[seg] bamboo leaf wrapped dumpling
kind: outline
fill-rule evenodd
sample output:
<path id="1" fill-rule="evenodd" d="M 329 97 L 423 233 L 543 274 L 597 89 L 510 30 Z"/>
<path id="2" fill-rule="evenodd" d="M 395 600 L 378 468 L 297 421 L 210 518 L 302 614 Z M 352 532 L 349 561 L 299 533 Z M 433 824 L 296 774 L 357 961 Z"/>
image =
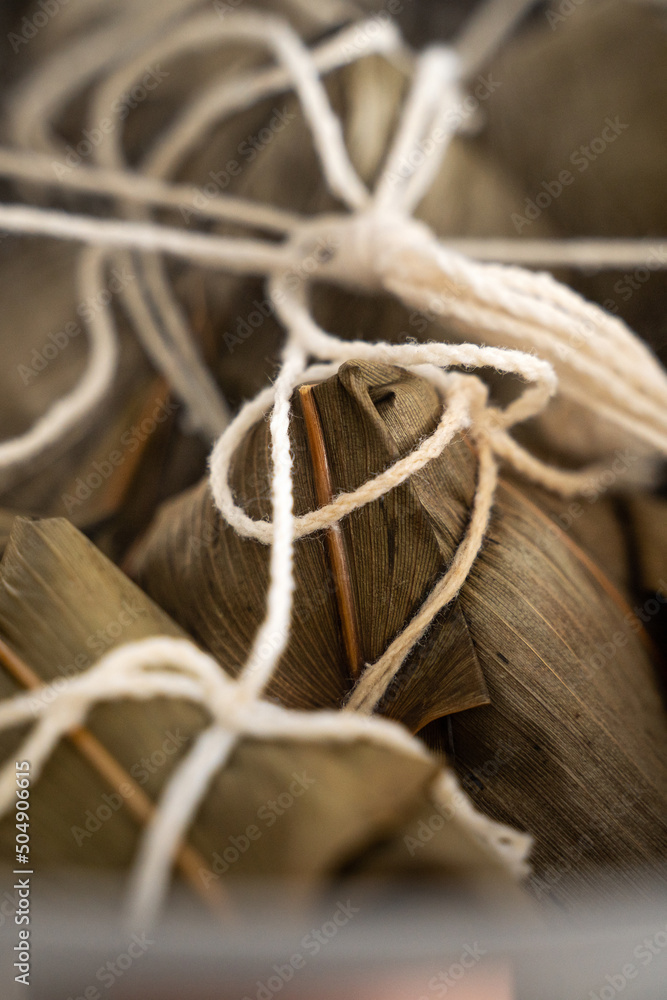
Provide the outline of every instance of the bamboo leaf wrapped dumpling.
<path id="1" fill-rule="evenodd" d="M 537 874 L 551 868 L 568 874 L 557 885 L 564 897 L 579 892 L 595 871 L 640 868 L 659 860 L 666 833 L 664 727 L 647 637 L 625 600 L 588 553 L 555 523 L 542 491 L 502 478 L 485 542 L 458 597 L 435 618 L 377 704 L 377 711 L 404 723 L 433 747 L 448 750 L 461 777 L 482 773 L 502 745 L 514 748 L 487 780 L 477 781 L 474 797 L 487 814 L 530 832 L 536 839 L 534 859 Z M 409 621 L 449 564 L 464 534 L 476 485 L 477 461 L 473 444 L 461 435 L 439 456 L 387 495 L 352 512 L 340 522 L 363 663 L 373 663 Z M 135 574 L 147 591 L 235 676 L 245 660 L 263 615 L 268 581 L 268 546 L 240 536 L 219 516 L 206 481 L 164 507 L 135 559 Z M 442 405 L 434 386 L 418 375 L 384 364 L 348 362 L 330 379 L 313 387 L 334 494 L 351 491 L 410 451 L 435 428 Z M 266 693 L 284 705 L 307 710 L 353 703 L 358 679 L 345 646 L 336 579 L 323 532 L 298 539 L 295 550 L 296 597 L 290 640 Z M 230 479 L 237 499 L 253 519 L 271 517 L 268 425 L 262 420 L 252 428 L 234 457 Z M 300 515 L 319 506 L 301 394 L 294 393 L 290 433 L 294 464 L 295 514 Z M 632 794 L 633 807 L 619 813 L 618 804 Z M 612 655 L 599 657 L 611 641 Z"/>

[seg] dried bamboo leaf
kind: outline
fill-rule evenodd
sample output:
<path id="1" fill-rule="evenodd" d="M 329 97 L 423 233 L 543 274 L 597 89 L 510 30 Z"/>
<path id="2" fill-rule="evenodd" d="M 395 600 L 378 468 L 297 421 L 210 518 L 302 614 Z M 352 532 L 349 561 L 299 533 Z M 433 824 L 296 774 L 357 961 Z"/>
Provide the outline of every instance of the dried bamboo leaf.
<path id="1" fill-rule="evenodd" d="M 624 594 L 631 593 L 634 573 L 626 529 L 619 512 L 618 496 L 607 495 L 607 487 L 601 486 L 599 492 L 592 490 L 585 496 L 564 499 L 538 487 L 531 487 L 531 498 L 550 519 L 552 524 L 545 523 L 545 530 L 552 534 L 565 534 L 581 548 L 582 552 L 595 562 L 614 585 Z"/>
<path id="2" fill-rule="evenodd" d="M 0 559 L 5 549 L 11 533 L 13 525 L 19 514 L 12 510 L 4 508 L 0 508 Z"/>
<path id="3" fill-rule="evenodd" d="M 189 839 L 203 859 L 197 873 L 204 895 L 242 876 L 293 877 L 297 884 L 317 884 L 381 839 L 398 837 L 403 826 L 430 808 L 430 788 L 439 770 L 436 759 L 410 755 L 366 739 L 350 742 L 242 738 L 200 809 Z M 32 664 L 43 680 L 57 680 L 65 663 L 70 673 L 86 668 L 101 641 L 109 647 L 156 633 L 182 637 L 182 630 L 65 520 L 32 522 L 21 519 L 14 529 L 0 575 L 0 631 L 15 652 Z M 33 789 L 31 799 L 31 839 L 43 863 L 115 868 L 128 866 L 137 846 L 138 826 L 123 805 L 127 790 L 106 785 L 72 745 L 62 743 Z M 153 800 L 206 720 L 200 709 L 180 702 L 155 700 L 139 704 L 127 701 L 94 709 L 89 728 Z M 478 893 L 481 882 L 511 884 L 505 868 L 476 842 L 465 822 L 454 816 L 442 841 L 440 873 L 448 878 L 466 856 L 455 881 Z M 6 817 L 0 824 L 0 841 L 5 857 L 12 851 L 14 827 Z M 15 752 L 21 733 L 4 734 L 0 746 L 2 759 Z M 0 696 L 11 695 L 19 685 L 6 671 L 0 670 Z M 116 625 L 134 619 L 117 634 Z"/>
<path id="4" fill-rule="evenodd" d="M 96 524 L 116 514 L 127 499 L 140 466 L 145 459 L 157 429 L 167 430 L 166 423 L 176 406 L 169 402 L 170 390 L 163 378 L 154 378 L 141 387 L 96 439 L 94 453 L 87 458 L 85 465 L 62 484 L 62 492 L 53 505 L 53 516 L 65 516 L 79 527 Z M 160 419 L 159 425 L 154 418 L 155 413 Z"/>
<path id="5" fill-rule="evenodd" d="M 134 569 L 150 593 L 235 675 L 247 656 L 263 612 L 268 576 L 268 548 L 241 538 L 219 518 L 205 483 L 165 508 L 142 553 L 138 554 Z M 407 483 L 377 502 L 354 512 L 345 522 L 345 539 L 364 662 L 374 662 L 423 601 L 444 568 L 439 539 L 428 513 Z M 315 387 L 335 492 L 352 490 L 410 449 L 415 440 L 434 429 L 439 406 L 435 392 L 428 382 L 394 368 L 389 382 L 386 365 L 345 365 L 339 377 Z M 296 552 L 297 610 L 289 644 L 268 692 L 286 706 L 307 709 L 340 705 L 351 685 L 325 538 L 319 534 L 300 541 Z M 436 717 L 488 701 L 484 680 L 458 602 L 454 602 L 407 660 L 398 690 L 389 691 L 386 712 L 415 731 Z M 263 518 L 270 514 L 268 428 L 262 421 L 251 432 L 236 458 L 233 485 L 251 517 Z M 295 470 L 295 512 L 300 515 L 317 506 L 312 464 L 300 399 L 296 399 L 291 435 L 293 453 L 298 457 Z M 460 537 L 467 514 L 460 490 L 454 487 L 459 469 L 465 472 L 472 488 L 475 462 L 462 442 L 452 448 L 445 476 L 452 487 L 447 498 L 450 537 Z M 385 421 L 383 414 L 389 405 L 392 416 Z M 422 696 L 425 683 L 430 693 L 427 700 Z"/>
<path id="6" fill-rule="evenodd" d="M 21 336 L 5 339 L 0 385 L 3 398 L 3 438 L 23 433 L 58 400 L 71 391 L 85 369 L 89 351 L 86 327 L 90 315 L 99 312 L 101 302 L 111 296 L 110 308 L 120 341 L 118 372 L 109 393 L 80 424 L 44 455 L 7 475 L 0 469 L 1 506 L 35 517 L 65 517 L 93 536 L 96 544 L 115 559 L 120 559 L 138 531 L 143 530 L 158 502 L 183 489 L 200 475 L 205 461 L 205 446 L 175 426 L 178 407 L 161 377 L 156 377 L 141 347 L 116 305 L 120 289 L 136 280 L 134 268 L 109 268 L 100 298 L 81 296 L 72 277 L 77 269 L 76 251 L 49 242 L 6 241 L 0 247 L 0 286 L 8 326 L 21 331 Z M 35 272 L 40 274 L 39 294 L 25 296 L 25 288 L 33 286 Z"/>
<path id="7" fill-rule="evenodd" d="M 17 518 L 2 564 L 0 579 L 0 633 L 7 643 L 43 680 L 54 684 L 92 665 L 98 657 L 118 644 L 162 633 L 182 638 L 184 633 L 65 519 L 37 522 Z M 69 827 L 76 821 L 85 822 L 85 802 L 97 809 L 110 789 L 71 746 L 63 742 L 47 767 L 44 781 L 52 786 L 52 795 L 35 797 L 31 831 L 44 856 L 79 864 L 108 865 L 127 864 L 138 829 L 125 810 L 119 810 L 115 837 L 104 826 L 99 834 L 78 844 Z M 91 728 L 103 745 L 118 751 L 118 759 L 127 772 L 164 743 L 167 730 L 176 723 L 189 733 L 203 722 L 200 713 L 185 705 L 182 713 L 166 717 L 156 704 L 147 709 L 135 703 L 123 707 L 122 746 L 114 746 L 118 717 L 112 705 L 96 710 Z M 0 670 L 0 696 L 7 697 L 21 688 L 6 671 Z M 5 759 L 18 743 L 18 732 L 0 734 L 0 752 Z M 164 777 L 147 772 L 143 789 L 153 798 Z M 178 744 L 164 765 L 166 776 L 184 750 Z M 2 823 L 4 845 L 12 833 L 6 818 Z M 72 810 L 67 823 L 67 811 L 61 812 L 62 803 L 71 802 Z"/>
<path id="8" fill-rule="evenodd" d="M 557 895 L 566 902 L 579 893 L 589 878 L 625 881 L 628 872 L 662 862 L 667 834 L 665 751 L 665 720 L 644 628 L 613 585 L 567 534 L 547 532 L 547 516 L 511 483 L 502 484 L 489 536 L 461 598 L 491 694 L 491 705 L 452 720 L 457 770 L 462 774 L 476 771 L 494 757 L 498 739 L 510 740 L 516 751 L 512 761 L 492 774 L 472 796 L 482 810 L 499 819 L 504 815 L 536 836 L 535 861 L 536 872 L 558 871 Z"/>
<path id="9" fill-rule="evenodd" d="M 483 141 L 484 151 L 509 173 L 524 194 L 516 212 L 517 226 L 522 236 L 535 237 L 535 225 L 546 220 L 556 233 L 571 237 L 643 238 L 654 235 L 658 244 L 667 226 L 667 201 L 664 196 L 664 166 L 665 147 L 663 111 L 667 97 L 667 42 L 662 5 L 649 3 L 629 4 L 619 0 L 603 0 L 594 4 L 582 4 L 573 18 L 553 9 L 551 25 L 543 18 L 506 45 L 491 66 L 491 76 L 503 83 L 489 103 L 488 125 Z M 625 320 L 665 361 L 667 274 L 656 267 L 656 253 L 648 252 L 640 267 L 589 274 L 571 273 L 567 283 Z M 554 183 L 564 170 L 571 176 L 560 192 L 539 208 L 535 224 L 527 218 L 527 202 L 544 201 L 545 187 L 557 192 Z"/>
<path id="10" fill-rule="evenodd" d="M 555 520 L 553 497 L 542 509 L 543 494 L 502 480 L 487 538 L 460 596 L 437 620 L 396 677 L 379 710 L 419 730 L 435 749 L 448 745 L 441 726 L 451 725 L 455 766 L 464 781 L 496 759 L 499 746 L 511 745 L 512 756 L 473 792 L 478 805 L 491 816 L 524 829 L 536 838 L 535 862 L 538 873 L 554 867 L 571 874 L 559 880 L 558 892 L 567 900 L 605 866 L 612 872 L 655 863 L 661 858 L 667 832 L 664 719 L 646 635 L 623 596 L 592 557 L 596 539 L 589 536 L 589 553 Z M 372 663 L 418 607 L 452 557 L 464 531 L 475 486 L 476 457 L 466 439 L 456 439 L 445 453 L 384 498 L 354 512 L 342 522 L 364 655 Z M 244 659 L 263 612 L 267 581 L 267 549 L 238 536 L 218 516 L 205 483 L 164 508 L 137 557 L 135 569 L 144 587 L 234 674 Z M 420 378 L 390 366 L 351 362 L 315 390 L 335 492 L 349 491 L 383 469 L 433 429 L 441 406 L 432 388 Z M 311 536 L 297 541 L 295 626 L 269 694 L 283 703 L 306 709 L 339 703 L 349 690 L 350 682 L 324 537 Z M 270 516 L 268 430 L 263 420 L 251 430 L 235 457 L 231 481 L 239 501 L 254 518 Z M 299 515 L 317 506 L 311 461 L 297 392 L 290 434 L 295 463 L 295 510 Z M 451 723 L 431 722 L 452 713 Z M 592 847 L 578 852 L 583 836 Z M 568 860 L 578 851 L 576 867 Z"/>
<path id="11" fill-rule="evenodd" d="M 667 92 L 667 42 L 664 29 L 664 12 L 652 4 L 628 4 L 618 0 L 601 0 L 549 25 L 546 19 L 537 20 L 531 29 L 510 40 L 494 60 L 491 77 L 502 81 L 490 107 L 485 143 L 531 198 L 565 168 L 574 177 L 550 203 L 544 214 L 565 234 L 635 236 L 664 232 L 667 212 L 663 191 L 664 132 L 661 128 L 661 112 Z M 594 139 L 604 131 L 604 156 Z M 612 65 L 608 53 L 619 53 Z M 525 236 L 533 230 L 524 226 L 520 230 Z"/>

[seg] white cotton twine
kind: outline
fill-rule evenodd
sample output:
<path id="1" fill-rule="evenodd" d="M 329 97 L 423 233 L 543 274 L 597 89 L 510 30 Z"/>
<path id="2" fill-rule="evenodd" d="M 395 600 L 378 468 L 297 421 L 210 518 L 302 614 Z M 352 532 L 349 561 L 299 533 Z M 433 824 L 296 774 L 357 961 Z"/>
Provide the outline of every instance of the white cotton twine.
<path id="1" fill-rule="evenodd" d="M 87 288 L 102 286 L 107 256 L 119 248 L 141 250 L 147 262 L 146 285 L 170 335 L 152 320 L 144 303 L 132 300 L 130 312 L 144 344 L 202 428 L 219 427 L 226 417 L 207 372 L 201 370 L 154 253 L 158 251 L 234 273 L 264 275 L 275 311 L 287 333 L 276 384 L 245 405 L 217 441 L 210 460 L 210 485 L 220 513 L 239 534 L 272 546 L 266 614 L 241 675 L 232 681 L 213 659 L 182 639 L 158 638 L 120 646 L 79 677 L 62 681 L 50 702 L 38 702 L 38 720 L 18 754 L 29 760 L 36 780 L 60 739 L 101 701 L 162 697 L 183 698 L 205 708 L 212 720 L 167 782 L 136 859 L 130 894 L 131 920 L 145 927 L 154 920 L 167 892 L 173 859 L 212 780 L 243 736 L 342 741 L 366 739 L 413 756 L 425 756 L 426 750 L 395 723 L 369 716 L 410 650 L 439 611 L 458 594 L 483 543 L 501 460 L 531 480 L 567 496 L 597 481 L 599 466 L 573 473 L 545 465 L 517 444 L 509 432 L 514 424 L 541 413 L 556 391 L 638 439 L 648 451 L 667 454 L 667 378 L 649 351 L 624 324 L 545 274 L 472 260 L 440 243 L 428 227 L 409 217 L 436 175 L 448 142 L 429 142 L 437 128 L 439 134 L 474 62 L 468 45 L 464 69 L 454 49 L 434 46 L 416 59 L 413 84 L 375 192 L 367 192 L 346 151 L 340 122 L 331 107 L 320 75 L 374 52 L 390 57 L 403 51 L 401 38 L 389 22 L 354 25 L 309 51 L 287 23 L 272 16 L 241 11 L 222 21 L 208 13 L 188 16 L 126 58 L 96 35 L 100 66 L 121 65 L 93 89 L 93 106 L 105 109 L 144 72 L 148 57 L 157 61 L 212 45 L 243 42 L 270 50 L 277 64 L 235 81 L 215 82 L 160 136 L 136 175 L 126 169 L 120 124 L 105 137 L 96 168 L 79 169 L 58 182 L 59 186 L 114 195 L 145 212 L 139 220 L 107 221 L 22 206 L 0 206 L 0 226 L 11 232 L 75 239 L 97 249 L 84 251 L 82 279 Z M 448 569 L 420 609 L 375 664 L 367 665 L 343 712 L 296 713 L 262 701 L 262 694 L 287 646 L 292 611 L 294 540 L 328 527 L 402 483 L 438 455 L 465 430 L 479 455 L 477 487 L 468 528 Z M 290 398 L 297 384 L 329 378 L 348 359 L 367 359 L 400 365 L 434 382 L 444 403 L 437 430 L 386 471 L 320 509 L 294 518 L 289 440 Z M 144 215 L 151 206 L 181 204 L 186 189 L 166 180 L 214 123 L 266 97 L 292 88 L 298 95 L 328 187 L 349 212 L 307 220 L 233 197 L 214 197 L 203 214 L 285 234 L 282 244 L 190 233 L 150 223 Z M 339 340 L 316 325 L 308 305 L 308 289 L 318 279 L 365 291 L 391 293 L 409 308 L 429 310 L 480 343 L 389 344 Z M 26 434 L 0 445 L 0 469 L 5 475 L 35 461 L 85 419 L 109 390 L 115 371 L 117 348 L 111 312 L 105 307 L 89 319 L 90 358 L 81 382 Z M 232 454 L 252 425 L 270 410 L 273 522 L 251 520 L 235 502 L 228 481 Z M 98 64 L 61 59 L 47 70 L 49 86 L 28 85 L 15 107 L 16 135 L 24 136 L 27 111 L 36 123 L 33 137 L 45 153 L 59 148 L 47 124 L 72 93 L 89 82 Z M 433 792 L 440 803 L 456 801 L 459 821 L 516 875 L 523 873 L 530 839 L 477 813 L 446 771 Z M 484 367 L 521 377 L 527 386 L 505 410 L 490 405 L 484 383 L 471 372 Z M 0 172 L 54 185 L 44 154 L 0 149 Z M 515 1 L 490 35 L 478 15 L 471 34 L 485 57 L 525 5 Z M 0 730 L 33 719 L 35 696 L 20 695 L 0 703 Z M 0 814 L 13 804 L 13 767 L 0 771 Z M 313 262 L 317 244 L 334 247 L 330 259 Z M 419 162 L 411 153 L 424 147 L 435 150 Z M 292 270 L 305 276 L 295 291 Z M 498 1 L 489 4 L 498 22 Z"/>

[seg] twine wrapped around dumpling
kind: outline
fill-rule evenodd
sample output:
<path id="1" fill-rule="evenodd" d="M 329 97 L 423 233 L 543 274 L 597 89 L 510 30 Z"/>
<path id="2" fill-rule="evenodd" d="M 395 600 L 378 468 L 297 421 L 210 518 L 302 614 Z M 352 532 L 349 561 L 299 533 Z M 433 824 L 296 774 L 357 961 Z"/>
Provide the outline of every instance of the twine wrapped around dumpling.
<path id="1" fill-rule="evenodd" d="M 516 878 L 525 873 L 528 838 L 475 812 L 452 772 L 398 726 L 334 712 L 317 713 L 291 712 L 248 695 L 242 679 L 233 682 L 215 661 L 198 650 L 178 626 L 68 522 L 61 518 L 36 523 L 18 518 L 0 571 L 0 756 L 0 800 L 5 811 L 14 801 L 15 758 L 29 760 L 31 780 L 30 843 L 43 869 L 70 866 L 94 872 L 125 870 L 138 852 L 134 883 L 134 918 L 145 927 L 167 892 L 173 828 L 165 839 L 163 824 L 176 802 L 177 814 L 188 819 L 194 795 L 204 798 L 189 829 L 184 827 L 172 850 L 176 871 L 219 917 L 230 916 L 251 879 L 281 880 L 283 905 L 301 902 L 349 864 L 362 876 L 381 869 L 385 879 L 422 871 L 482 904 L 501 892 L 505 903 L 526 904 Z M 441 834 L 417 856 L 404 843 L 435 815 L 441 820 Z M 0 844 L 5 855 L 14 850 L 16 829 L 11 813 L 0 821 Z M 176 786 L 171 808 L 167 801 L 173 782 Z"/>
<path id="2" fill-rule="evenodd" d="M 345 538 L 343 564 L 332 567 L 325 531 L 301 539 L 296 550 L 297 585 L 295 611 L 288 646 L 267 691 L 282 703 L 301 710 L 341 706 L 364 664 L 376 661 L 427 597 L 453 554 L 462 534 L 475 483 L 475 459 L 468 445 L 460 438 L 435 464 L 442 480 L 435 484 L 424 481 L 425 472 L 351 514 L 339 526 Z M 219 516 L 206 481 L 165 508 L 134 562 L 138 582 L 235 676 L 246 660 L 265 605 L 268 576 L 268 547 L 240 536 Z M 440 409 L 437 393 L 430 383 L 401 369 L 361 362 L 345 364 L 335 377 L 312 388 L 324 436 L 324 447 L 334 493 L 353 491 L 390 463 L 408 453 L 416 441 L 435 430 Z M 415 683 L 402 682 L 388 712 L 416 732 L 433 719 L 489 701 L 486 687 L 458 600 L 438 617 L 438 624 L 411 654 L 403 670 Z M 262 420 L 250 432 L 234 458 L 233 486 L 247 513 L 258 520 L 270 516 L 270 467 L 268 427 Z M 301 396 L 296 395 L 291 431 L 296 515 L 302 515 L 318 506 L 313 461 Z M 346 642 L 341 615 L 352 621 L 354 650 Z M 340 606 L 350 589 L 349 606 Z"/>
<path id="3" fill-rule="evenodd" d="M 436 748 L 446 749 L 461 776 L 480 772 L 506 745 L 513 752 L 477 790 L 476 799 L 487 812 L 534 835 L 536 871 L 562 867 L 584 837 L 590 845 L 577 867 L 577 880 L 588 880 L 588 869 L 628 869 L 659 860 L 665 835 L 664 734 L 660 701 L 644 630 L 617 589 L 584 551 L 549 518 L 537 492 L 508 479 L 501 480 L 487 536 L 460 594 L 437 615 L 392 679 L 373 681 L 373 665 L 359 672 L 345 643 L 345 593 L 348 589 L 362 664 L 374 664 L 408 624 L 451 561 L 463 537 L 475 491 L 477 462 L 474 445 L 460 435 L 444 452 L 389 493 L 351 513 L 339 523 L 344 542 L 344 568 L 330 557 L 326 530 L 297 540 L 295 551 L 295 606 L 289 641 L 267 690 L 270 697 L 291 708 L 312 709 L 342 706 L 397 718 Z M 269 549 L 258 541 L 240 537 L 219 513 L 207 481 L 165 506 L 133 563 L 139 583 L 235 677 L 247 659 L 267 601 Z M 399 367 L 349 361 L 330 379 L 313 387 L 333 495 L 349 493 L 411 451 L 437 424 L 442 405 L 432 383 Z M 234 456 L 231 481 L 238 502 L 253 519 L 269 517 L 270 441 L 265 421 L 252 427 Z M 296 516 L 317 508 L 318 461 L 309 439 L 302 394 L 295 392 L 290 430 Z M 601 654 L 611 635 L 620 637 L 611 657 Z M 634 806 L 619 815 L 618 804 L 630 795 Z"/>

